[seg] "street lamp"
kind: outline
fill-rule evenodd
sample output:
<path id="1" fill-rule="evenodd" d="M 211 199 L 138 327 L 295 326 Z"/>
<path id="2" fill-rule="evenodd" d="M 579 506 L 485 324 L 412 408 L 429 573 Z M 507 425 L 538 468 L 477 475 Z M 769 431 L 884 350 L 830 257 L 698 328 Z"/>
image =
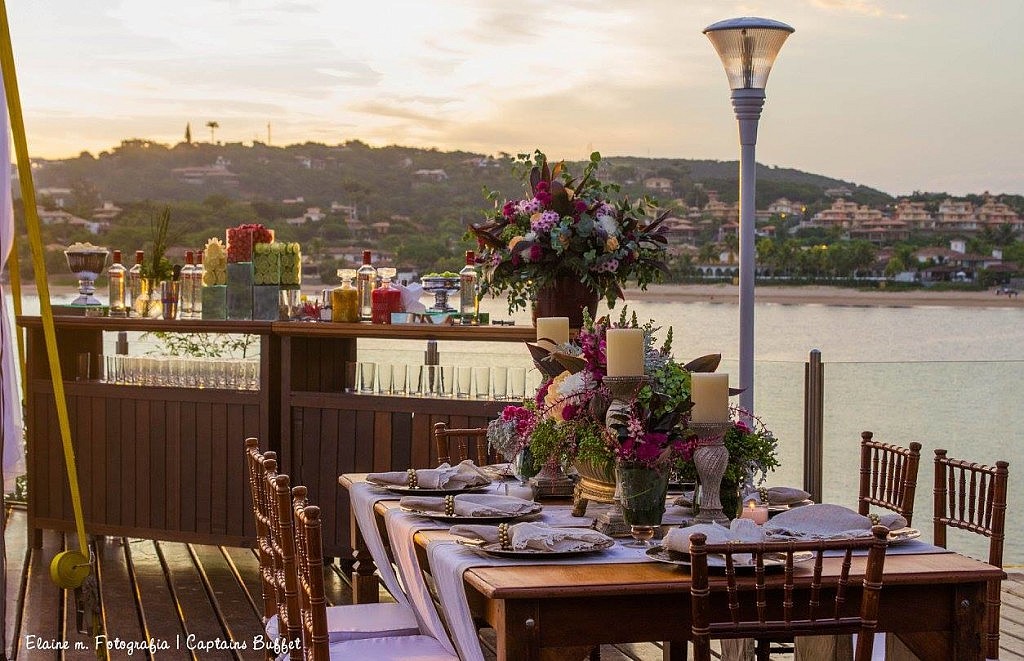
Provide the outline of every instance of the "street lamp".
<path id="1" fill-rule="evenodd" d="M 756 175 L 755 148 L 758 123 L 765 98 L 764 88 L 773 63 L 785 40 L 795 30 L 791 26 L 771 19 L 744 17 L 717 22 L 707 27 L 703 32 L 709 38 L 722 60 L 729 82 L 733 107 L 738 121 L 741 147 L 740 172 L 740 287 L 739 298 L 740 320 L 740 387 L 744 389 L 740 396 L 740 406 L 752 415 L 754 408 L 754 288 L 756 255 L 755 250 L 755 193 Z"/>

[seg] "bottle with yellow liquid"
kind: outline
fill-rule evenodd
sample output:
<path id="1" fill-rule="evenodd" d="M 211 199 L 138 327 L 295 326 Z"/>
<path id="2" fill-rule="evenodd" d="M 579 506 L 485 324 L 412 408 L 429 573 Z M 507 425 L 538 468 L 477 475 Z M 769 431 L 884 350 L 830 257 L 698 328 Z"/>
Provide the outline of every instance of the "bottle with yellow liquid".
<path id="1" fill-rule="evenodd" d="M 352 285 L 352 281 L 356 276 L 356 271 L 352 269 L 339 269 L 336 274 L 342 279 L 342 284 L 331 291 L 332 316 L 330 321 L 337 322 L 360 322 L 360 309 L 359 292 Z"/>

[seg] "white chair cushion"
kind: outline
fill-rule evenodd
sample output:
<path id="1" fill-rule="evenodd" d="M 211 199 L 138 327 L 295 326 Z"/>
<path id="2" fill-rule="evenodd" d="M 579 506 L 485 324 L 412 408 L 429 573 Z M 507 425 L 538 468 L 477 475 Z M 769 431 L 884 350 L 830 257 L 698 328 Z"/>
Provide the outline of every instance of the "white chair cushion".
<path id="1" fill-rule="evenodd" d="M 458 657 L 446 651 L 438 641 L 431 636 L 418 635 L 412 636 L 371 638 L 335 643 L 330 646 L 330 661 L 346 660 L 357 661 L 458 661 Z"/>
<path id="2" fill-rule="evenodd" d="M 414 636 L 420 633 L 415 615 L 410 607 L 395 603 L 372 603 L 334 606 L 327 609 L 327 622 L 330 643 L 384 636 L 392 637 L 405 636 Z M 272 640 L 278 637 L 278 619 L 276 615 L 268 620 L 265 628 L 267 636 Z"/>

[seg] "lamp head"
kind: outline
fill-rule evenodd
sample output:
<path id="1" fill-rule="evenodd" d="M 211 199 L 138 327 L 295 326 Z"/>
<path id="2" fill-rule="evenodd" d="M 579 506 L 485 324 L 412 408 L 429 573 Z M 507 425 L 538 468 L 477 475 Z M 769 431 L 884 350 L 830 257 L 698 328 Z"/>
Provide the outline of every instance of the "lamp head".
<path id="1" fill-rule="evenodd" d="M 709 38 L 719 55 L 725 68 L 731 89 L 764 89 L 772 66 L 777 55 L 786 39 L 795 30 L 791 26 L 775 20 L 752 17 L 744 17 L 719 21 L 707 27 L 703 32 Z"/>

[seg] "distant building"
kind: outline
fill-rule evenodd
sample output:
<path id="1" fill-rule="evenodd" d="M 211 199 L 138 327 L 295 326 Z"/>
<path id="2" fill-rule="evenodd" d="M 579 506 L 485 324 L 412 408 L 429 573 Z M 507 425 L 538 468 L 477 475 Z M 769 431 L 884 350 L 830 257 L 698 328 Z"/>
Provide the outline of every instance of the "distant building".
<path id="1" fill-rule="evenodd" d="M 118 207 L 112 202 L 108 201 L 104 201 L 101 206 L 93 210 L 92 215 L 93 220 L 111 220 L 117 217 L 123 210 L 122 208 Z"/>
<path id="2" fill-rule="evenodd" d="M 930 231 L 935 229 L 936 224 L 936 220 L 927 209 L 925 202 L 912 202 L 906 199 L 900 199 L 897 203 L 896 207 L 892 215 L 892 219 L 904 222 L 909 230 L 924 231 Z"/>
<path id="3" fill-rule="evenodd" d="M 841 186 L 839 187 L 835 187 L 829 188 L 825 190 L 825 195 L 829 197 L 839 197 L 843 198 L 852 196 L 853 191 L 847 187 Z"/>
<path id="4" fill-rule="evenodd" d="M 212 184 L 216 185 L 238 186 L 238 175 L 228 170 L 231 161 L 218 156 L 215 163 L 210 166 L 191 166 L 173 169 L 172 172 L 181 182 L 196 185 Z"/>
<path id="5" fill-rule="evenodd" d="M 644 179 L 643 184 L 646 189 L 664 193 L 671 193 L 673 188 L 672 180 L 664 177 L 651 177 Z"/>
<path id="6" fill-rule="evenodd" d="M 422 180 L 438 182 L 448 181 L 448 175 L 444 169 L 421 169 L 414 172 L 414 176 Z"/>

